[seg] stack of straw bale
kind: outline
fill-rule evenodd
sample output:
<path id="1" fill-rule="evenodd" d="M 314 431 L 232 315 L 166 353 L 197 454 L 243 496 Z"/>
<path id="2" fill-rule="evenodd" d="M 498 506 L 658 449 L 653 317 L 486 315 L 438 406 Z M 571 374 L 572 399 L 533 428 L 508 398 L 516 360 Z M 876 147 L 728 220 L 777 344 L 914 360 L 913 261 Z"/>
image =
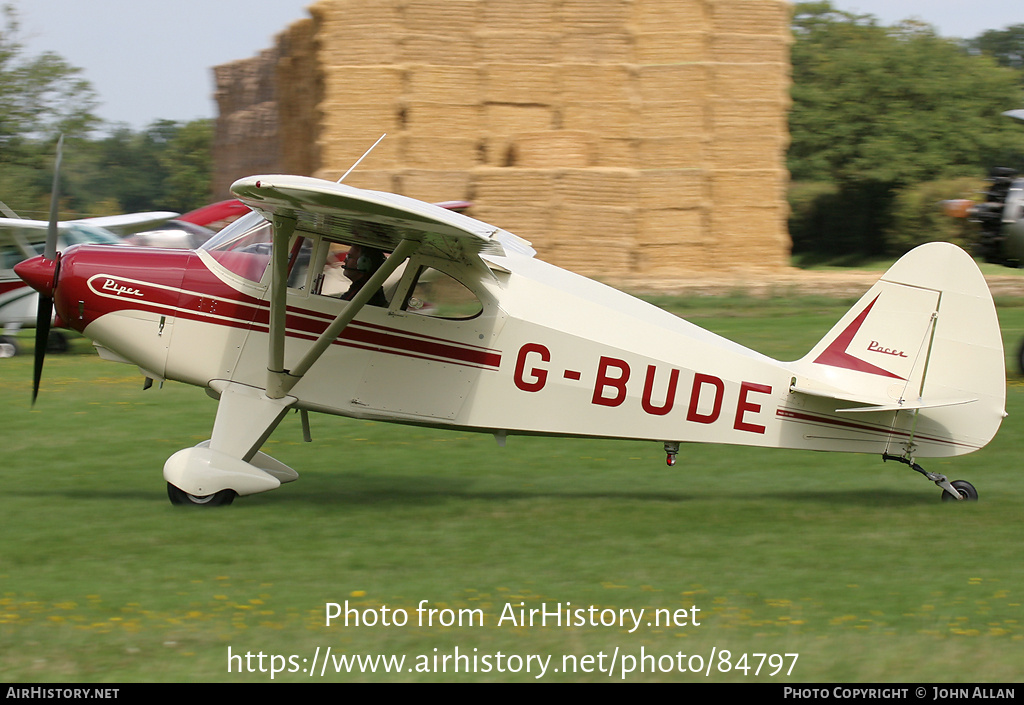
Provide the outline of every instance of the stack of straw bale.
<path id="1" fill-rule="evenodd" d="M 382 132 L 390 135 L 347 181 L 357 186 L 395 190 L 425 200 L 469 199 L 474 203 L 473 215 L 532 240 L 543 258 L 576 271 L 620 283 L 668 282 L 710 269 L 784 268 L 788 258 L 784 157 L 787 144 L 789 9 L 785 0 L 320 0 L 311 8 L 312 20 L 304 30 L 292 29 L 278 41 L 278 93 L 283 96 L 281 120 L 289 161 L 325 178 L 338 178 Z M 302 153 L 303 132 L 316 154 Z M 230 106 L 222 102 L 222 120 L 230 122 Z"/>

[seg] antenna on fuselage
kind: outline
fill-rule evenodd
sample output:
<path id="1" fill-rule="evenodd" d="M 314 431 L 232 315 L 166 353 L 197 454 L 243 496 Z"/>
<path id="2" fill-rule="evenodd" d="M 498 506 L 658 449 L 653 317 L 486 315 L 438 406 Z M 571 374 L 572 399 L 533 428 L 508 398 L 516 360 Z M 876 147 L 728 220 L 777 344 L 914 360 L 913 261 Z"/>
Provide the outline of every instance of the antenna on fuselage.
<path id="1" fill-rule="evenodd" d="M 345 173 L 342 177 L 338 179 L 337 183 L 341 183 L 373 150 L 388 134 L 384 133 Z"/>

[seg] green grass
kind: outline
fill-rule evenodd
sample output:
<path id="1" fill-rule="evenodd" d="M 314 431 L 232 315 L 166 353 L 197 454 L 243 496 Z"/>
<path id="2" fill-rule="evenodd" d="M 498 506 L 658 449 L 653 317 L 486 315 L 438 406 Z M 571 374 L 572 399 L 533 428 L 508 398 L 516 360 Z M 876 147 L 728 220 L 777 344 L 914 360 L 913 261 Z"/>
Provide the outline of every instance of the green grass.
<path id="1" fill-rule="evenodd" d="M 564 655 L 610 654 L 702 655 L 728 650 L 733 665 L 742 653 L 799 653 L 791 677 L 719 672 L 717 659 L 711 673 L 630 673 L 626 681 L 1019 681 L 1024 668 L 1024 543 L 1020 539 L 1024 486 L 1018 474 L 1024 446 L 1017 428 L 1024 411 L 1024 383 L 1010 373 L 1007 421 L 994 442 L 977 454 L 925 463 L 925 467 L 974 482 L 982 498 L 975 504 L 941 503 L 938 489 L 905 467 L 873 457 L 699 445 L 683 448 L 677 468 L 666 469 L 659 444 L 513 437 L 503 450 L 488 436 L 314 416 L 314 444 L 303 444 L 297 417 L 288 416 L 265 449 L 300 472 L 301 480 L 272 493 L 240 498 L 229 509 L 188 511 L 169 505 L 160 468 L 170 453 L 208 437 L 216 405 L 200 390 L 173 383 L 143 392 L 137 371 L 81 353 L 47 358 L 41 400 L 29 409 L 31 358 L 0 359 L 0 419 L 3 431 L 0 567 L 0 681 L 270 681 L 270 672 L 228 673 L 228 653 L 276 654 L 312 660 L 314 652 L 405 655 L 407 669 L 436 654 L 549 654 L 556 668 Z M 736 299 L 663 302 L 700 324 L 777 357 L 796 358 L 830 328 L 849 302 Z M 584 627 L 496 626 L 505 604 L 641 609 L 699 607 L 699 626 Z M 522 673 L 277 674 L 274 681 L 441 680 L 533 680 L 537 669 Z M 361 610 L 407 610 L 407 626 L 325 626 L 325 604 L 346 601 Z M 422 599 L 435 609 L 481 609 L 485 626 L 417 626 L 415 609 Z M 1008 351 L 1024 336 L 1024 305 L 1006 300 L 999 309 Z M 544 680 L 622 680 L 617 673 L 546 673 Z"/>

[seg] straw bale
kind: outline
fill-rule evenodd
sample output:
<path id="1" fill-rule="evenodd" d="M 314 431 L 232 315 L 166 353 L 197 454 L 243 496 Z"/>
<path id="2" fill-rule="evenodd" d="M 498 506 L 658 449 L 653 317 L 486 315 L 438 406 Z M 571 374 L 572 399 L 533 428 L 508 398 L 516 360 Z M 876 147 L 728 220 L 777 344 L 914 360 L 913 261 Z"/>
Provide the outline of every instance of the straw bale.
<path id="1" fill-rule="evenodd" d="M 376 65 L 378 66 L 338 66 L 325 73 L 323 84 L 324 100 L 328 103 L 339 103 L 355 104 L 378 103 L 384 100 L 391 100 L 402 94 L 405 69 L 399 66 Z"/>
<path id="2" fill-rule="evenodd" d="M 558 12 L 559 0 L 487 0 L 483 3 L 481 24 L 484 29 L 493 30 L 507 30 L 514 27 L 518 30 L 529 31 L 551 31 L 558 20 Z"/>
<path id="3" fill-rule="evenodd" d="M 636 168 L 638 160 L 638 140 L 633 137 L 609 137 L 599 136 L 596 140 L 596 158 L 593 166 L 604 167 Z"/>
<path id="4" fill-rule="evenodd" d="M 571 242 L 560 238 L 550 246 L 538 251 L 541 257 L 552 264 L 587 277 L 596 278 L 614 279 L 632 274 L 634 269 L 634 247 L 627 245 L 615 247 L 601 241 Z"/>
<path id="5" fill-rule="evenodd" d="M 726 140 L 716 139 L 711 142 L 708 156 L 715 169 L 748 169 L 767 170 L 780 168 L 784 165 L 786 142 L 781 136 L 771 135 L 754 135 L 743 138 L 735 138 Z"/>
<path id="6" fill-rule="evenodd" d="M 411 101 L 419 101 L 446 103 L 479 104 L 482 93 L 482 77 L 479 69 L 474 66 L 432 65 L 412 65 L 408 67 L 405 97 Z"/>
<path id="7" fill-rule="evenodd" d="M 364 189 L 391 192 L 396 192 L 397 185 L 395 178 L 395 172 L 391 170 L 365 170 L 361 166 L 350 173 L 345 179 L 344 184 Z M 335 182 L 342 177 L 351 165 L 348 165 L 341 169 L 321 169 L 314 175 L 318 178 Z"/>
<path id="8" fill-rule="evenodd" d="M 279 53 L 273 50 L 267 50 L 252 58 L 232 62 L 215 68 L 216 98 L 220 114 L 228 114 L 238 110 L 246 109 L 252 105 L 277 100 L 274 68 L 279 60 Z"/>
<path id="9" fill-rule="evenodd" d="M 789 62 L 789 53 L 790 39 L 789 35 L 760 35 L 729 33 L 713 34 L 710 39 L 711 55 L 715 61 L 733 63 L 772 63 L 781 64 Z"/>
<path id="10" fill-rule="evenodd" d="M 632 0 L 561 0 L 559 13 L 564 30 L 594 34 L 605 34 L 622 32 L 626 28 L 631 16 Z"/>
<path id="11" fill-rule="evenodd" d="M 709 67 L 711 92 L 717 96 L 727 96 L 745 100 L 758 100 L 781 101 L 788 97 L 789 83 L 787 65 L 774 63 L 711 63 Z"/>
<path id="12" fill-rule="evenodd" d="M 554 227 L 559 236 L 558 247 L 563 251 L 583 251 L 592 246 L 599 246 L 603 249 L 614 250 L 631 248 L 635 245 L 639 214 L 635 207 L 563 204 L 554 208 Z"/>
<path id="13" fill-rule="evenodd" d="M 404 124 L 405 128 L 416 132 L 441 136 L 451 136 L 474 137 L 478 134 L 482 115 L 482 107 L 475 104 L 471 105 L 410 100 L 405 103 Z"/>
<path id="14" fill-rule="evenodd" d="M 560 34 L 549 31 L 522 31 L 505 30 L 501 31 L 479 31 L 475 33 L 475 41 L 478 54 L 489 61 L 512 63 L 551 64 L 561 60 Z"/>
<path id="15" fill-rule="evenodd" d="M 715 169 L 710 171 L 709 183 L 711 196 L 716 208 L 729 208 L 740 205 L 757 204 L 776 204 L 785 202 L 789 179 L 789 172 L 781 168 L 761 170 L 729 170 Z"/>
<path id="16" fill-rule="evenodd" d="M 478 63 L 480 56 L 478 47 L 473 40 L 463 37 L 456 39 L 449 35 L 404 33 L 397 41 L 399 62 L 411 64 L 428 64 L 458 66 L 472 66 Z"/>
<path id="17" fill-rule="evenodd" d="M 717 209 L 711 214 L 711 233 L 717 243 L 716 247 L 723 262 L 728 262 L 731 266 L 755 264 L 772 267 L 782 267 L 788 265 L 789 241 L 786 223 L 786 209 L 782 207 L 759 207 L 751 205 Z"/>
<path id="18" fill-rule="evenodd" d="M 653 169 L 639 171 L 638 203 L 641 208 L 647 210 L 679 208 L 696 208 L 710 204 L 709 175 L 704 169 Z"/>
<path id="19" fill-rule="evenodd" d="M 598 207 L 619 204 L 632 207 L 636 205 L 639 179 L 639 172 L 633 169 L 613 168 L 591 168 L 587 169 L 568 169 L 560 171 L 555 184 L 554 192 L 560 203 L 568 205 L 585 205 Z"/>
<path id="20" fill-rule="evenodd" d="M 668 64 L 704 61 L 708 59 L 710 41 L 707 33 L 699 31 L 677 31 L 643 32 L 639 33 L 635 36 L 636 48 L 635 62 L 639 64 Z"/>
<path id="21" fill-rule="evenodd" d="M 704 138 L 699 136 L 690 137 L 654 137 L 638 139 L 639 168 L 647 169 L 699 168 L 703 166 L 707 156 L 708 147 Z"/>
<path id="22" fill-rule="evenodd" d="M 640 32 L 682 31 L 701 31 L 707 28 L 709 21 L 706 3 L 702 0 L 641 0 L 634 3 L 632 14 L 633 23 Z"/>
<path id="23" fill-rule="evenodd" d="M 629 67 L 621 64 L 564 63 L 559 66 L 559 93 L 561 100 L 567 102 L 614 101 L 625 101 L 633 98 L 632 77 Z"/>
<path id="24" fill-rule="evenodd" d="M 594 165 L 595 145 L 593 136 L 579 131 L 553 130 L 544 132 L 524 133 L 513 136 L 513 165 L 518 167 L 537 168 L 570 167 L 584 167 Z"/>
<path id="25" fill-rule="evenodd" d="M 641 66 L 636 69 L 636 84 L 639 97 L 642 102 L 665 100 L 666 95 L 678 99 L 703 101 L 708 93 L 709 75 L 709 64 L 692 63 L 690 64 L 660 65 Z"/>
<path id="26" fill-rule="evenodd" d="M 565 129 L 590 132 L 603 137 L 615 137 L 622 138 L 634 136 L 638 121 L 643 119 L 631 102 L 625 101 L 607 101 L 605 102 L 572 102 L 564 104 L 561 111 L 562 125 Z"/>
<path id="27" fill-rule="evenodd" d="M 550 64 L 485 63 L 482 68 L 484 83 L 483 97 L 486 102 L 523 104 L 552 104 L 558 93 L 558 66 Z"/>
<path id="28" fill-rule="evenodd" d="M 710 234 L 707 229 L 705 209 L 694 208 L 692 209 L 673 209 L 641 210 L 637 242 L 639 246 L 654 245 L 678 245 L 684 243 L 707 241 Z"/>
<path id="29" fill-rule="evenodd" d="M 321 170 L 329 170 L 338 171 L 339 176 L 360 158 L 380 136 L 379 132 L 370 139 L 356 139 L 340 137 L 326 129 L 319 143 L 321 158 Z M 401 166 L 401 140 L 397 137 L 389 136 L 377 145 L 361 164 L 360 169 L 378 169 L 391 170 Z"/>
<path id="30" fill-rule="evenodd" d="M 323 0 L 307 8 L 318 25 L 332 30 L 337 27 L 355 27 L 374 26 L 382 24 L 397 27 L 401 21 L 401 6 L 404 0 Z"/>
<path id="31" fill-rule="evenodd" d="M 643 245 L 637 248 L 636 257 L 636 268 L 639 274 L 652 279 L 656 278 L 661 283 L 686 280 L 696 275 L 700 276 L 714 266 L 715 257 L 713 243 L 699 239 L 682 241 L 672 245 L 658 244 Z"/>
<path id="32" fill-rule="evenodd" d="M 711 24 L 715 32 L 788 35 L 790 31 L 790 4 L 784 0 L 706 0 L 709 7 Z"/>
<path id="33" fill-rule="evenodd" d="M 511 167 L 515 165 L 516 153 L 513 137 L 509 135 L 502 135 L 486 134 L 481 137 L 482 165 L 494 167 Z"/>
<path id="34" fill-rule="evenodd" d="M 788 109 L 789 101 L 756 101 L 725 99 L 717 99 L 710 102 L 710 119 L 715 139 L 725 139 L 742 138 L 752 134 L 788 136 Z"/>
<path id="35" fill-rule="evenodd" d="M 322 28 L 320 35 L 320 60 L 323 66 L 330 67 L 352 65 L 375 65 L 395 63 L 399 55 L 397 36 L 393 27 L 383 24 L 363 27 L 346 26 L 335 29 Z"/>
<path id="36" fill-rule="evenodd" d="M 443 137 L 428 133 L 405 131 L 400 138 L 405 165 L 412 168 L 446 170 L 471 169 L 480 162 L 480 141 L 475 137 L 465 137 L 461 136 Z"/>
<path id="37" fill-rule="evenodd" d="M 553 169 L 538 169 L 478 167 L 472 171 L 473 200 L 490 206 L 539 205 L 547 205 L 553 202 L 558 171 Z"/>
<path id="38" fill-rule="evenodd" d="M 494 205 L 474 200 L 473 217 L 506 230 L 530 241 L 538 251 L 554 242 L 556 238 L 552 233 L 552 215 L 550 207 L 527 204 L 509 205 Z"/>
<path id="39" fill-rule="evenodd" d="M 430 202 L 457 200 L 468 200 L 471 193 L 471 177 L 469 172 L 464 170 L 452 171 L 404 169 L 397 174 L 394 180 L 397 192 L 410 197 Z"/>
<path id="40" fill-rule="evenodd" d="M 561 61 L 567 63 L 598 63 L 631 64 L 636 62 L 633 38 L 628 32 L 590 33 L 573 29 L 564 33 L 561 39 Z"/>
<path id="41" fill-rule="evenodd" d="M 508 135 L 525 132 L 533 132 L 549 130 L 555 128 L 555 112 L 552 107 L 543 105 L 511 105 L 499 103 L 486 103 L 483 107 L 484 117 L 483 128 L 485 132 L 495 135 Z"/>
<path id="42" fill-rule="evenodd" d="M 707 131 L 704 103 L 687 100 L 669 101 L 646 101 L 637 119 L 637 135 L 641 137 L 703 137 Z"/>
<path id="43" fill-rule="evenodd" d="M 479 24 L 482 14 L 480 0 L 405 0 L 403 11 L 403 19 L 405 27 L 410 33 L 432 34 L 452 36 L 465 36 L 471 34 Z"/>
<path id="44" fill-rule="evenodd" d="M 400 127 L 400 109 L 396 103 L 383 102 L 379 104 L 365 104 L 361 103 L 351 104 L 343 100 L 322 103 L 324 114 L 322 122 L 324 134 L 343 139 L 356 139 L 369 140 L 366 144 L 367 148 L 383 133 L 394 134 Z"/>

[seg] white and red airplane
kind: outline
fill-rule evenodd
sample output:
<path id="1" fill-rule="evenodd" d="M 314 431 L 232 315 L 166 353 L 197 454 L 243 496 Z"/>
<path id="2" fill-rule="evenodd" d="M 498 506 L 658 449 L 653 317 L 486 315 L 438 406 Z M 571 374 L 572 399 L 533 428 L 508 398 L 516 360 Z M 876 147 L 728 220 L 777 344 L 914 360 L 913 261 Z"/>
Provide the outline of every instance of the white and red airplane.
<path id="1" fill-rule="evenodd" d="M 231 189 L 252 210 L 195 251 L 79 246 L 21 263 L 16 272 L 46 297 L 53 297 L 60 322 L 91 338 L 104 358 L 137 365 L 149 380 L 171 379 L 202 387 L 219 402 L 211 440 L 173 454 L 163 466 L 170 499 L 176 504 L 221 504 L 297 479 L 295 471 L 259 450 L 289 409 L 299 409 L 308 440 L 308 412 L 490 433 L 503 445 L 507 435 L 528 434 L 651 440 L 663 443 L 671 465 L 682 442 L 703 442 L 878 454 L 908 465 L 944 489 L 943 499 L 977 499 L 972 485 L 923 470 L 915 459 L 961 455 L 980 449 L 992 439 L 1005 415 L 1004 356 L 996 312 L 985 280 L 968 254 L 945 242 L 922 245 L 899 260 L 804 358 L 777 362 L 614 289 L 541 261 L 528 242 L 497 227 L 432 204 L 306 177 L 273 175 L 240 179 Z M 330 275 L 335 251 L 359 245 L 359 269 L 369 280 L 347 301 Z M 379 295 L 390 275 L 408 261 L 396 287 Z M 391 253 L 374 262 L 367 252 Z M 42 363 L 37 357 L 36 392 Z"/>

